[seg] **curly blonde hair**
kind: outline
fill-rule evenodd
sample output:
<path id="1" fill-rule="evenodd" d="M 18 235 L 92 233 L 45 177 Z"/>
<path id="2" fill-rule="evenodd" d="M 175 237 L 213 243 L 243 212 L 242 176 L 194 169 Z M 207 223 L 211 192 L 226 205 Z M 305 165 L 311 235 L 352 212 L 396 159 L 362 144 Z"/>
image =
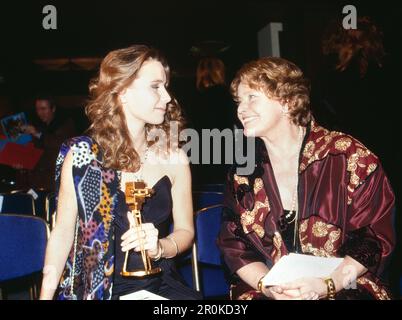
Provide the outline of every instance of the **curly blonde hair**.
<path id="1" fill-rule="evenodd" d="M 297 125 L 306 126 L 312 120 L 312 116 L 310 106 L 310 86 L 309 82 L 303 75 L 302 71 L 293 63 L 284 59 L 275 57 L 264 57 L 247 63 L 240 68 L 231 84 L 231 93 L 237 101 L 237 90 L 241 82 L 249 86 L 250 88 L 263 91 L 267 97 L 278 101 L 283 105 L 288 104 L 289 108 L 289 116 L 292 122 Z"/>
<path id="2" fill-rule="evenodd" d="M 90 99 L 86 107 L 86 113 L 91 123 L 87 133 L 98 143 L 102 150 L 104 166 L 118 170 L 133 171 L 137 171 L 140 167 L 140 159 L 138 154 L 134 148 L 130 137 L 126 120 L 121 103 L 118 95 L 133 82 L 142 66 L 147 60 L 155 60 L 160 62 L 163 66 L 168 80 L 170 75 L 170 70 L 165 58 L 161 54 L 158 50 L 142 45 L 133 45 L 127 48 L 111 51 L 103 60 L 101 64 L 99 74 L 96 78 L 92 79 L 89 87 L 90 95 Z M 184 126 L 184 119 L 182 116 L 181 110 L 176 100 L 172 98 L 167 107 L 167 111 L 163 123 L 159 125 L 146 124 L 146 132 L 154 128 L 162 129 L 166 134 L 168 146 L 172 137 L 170 137 L 170 121 L 177 121 L 179 125 L 179 133 Z"/>

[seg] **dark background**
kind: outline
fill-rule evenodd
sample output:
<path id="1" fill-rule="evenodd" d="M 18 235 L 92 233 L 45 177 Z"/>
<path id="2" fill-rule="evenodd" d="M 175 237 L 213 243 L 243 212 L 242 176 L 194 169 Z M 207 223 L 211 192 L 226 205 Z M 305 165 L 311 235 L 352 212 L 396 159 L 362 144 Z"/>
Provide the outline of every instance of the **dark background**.
<path id="1" fill-rule="evenodd" d="M 389 55 L 399 57 L 401 52 L 399 45 L 402 33 L 400 25 L 401 9 L 389 1 L 313 1 L 269 1 L 257 0 L 241 1 L 213 0 L 195 1 L 149 1 L 119 0 L 103 2 L 102 1 L 17 1 L 0 3 L 0 58 L 1 94 L 11 99 L 13 106 L 20 106 L 22 100 L 39 90 L 50 90 L 56 95 L 86 95 L 88 80 L 96 73 L 96 69 L 88 72 L 74 66 L 60 66 L 58 72 L 48 72 L 42 67 L 34 63 L 35 59 L 51 58 L 102 57 L 111 50 L 127 46 L 134 43 L 146 43 L 157 47 L 165 53 L 173 70 L 173 84 L 184 82 L 188 83 L 193 78 L 197 59 L 190 52 L 191 47 L 201 41 L 222 41 L 231 47 L 221 56 L 228 67 L 229 75 L 236 70 L 246 61 L 257 57 L 257 32 L 270 22 L 282 22 L 285 30 L 280 33 L 281 55 L 299 65 L 310 79 L 315 76 L 320 58 L 319 42 L 324 29 L 332 18 L 342 17 L 342 9 L 345 4 L 355 4 L 359 16 L 369 14 L 381 27 L 384 32 L 386 50 Z M 48 4 L 54 5 L 57 10 L 57 30 L 43 30 L 42 23 L 44 16 L 41 9 Z"/>
<path id="2" fill-rule="evenodd" d="M 88 57 L 102 58 L 108 51 L 135 43 L 145 43 L 159 48 L 166 54 L 172 70 L 171 91 L 187 109 L 192 107 L 185 104 L 195 85 L 195 71 L 198 58 L 191 53 L 191 48 L 201 42 L 214 41 L 226 44 L 230 48 L 220 55 L 227 67 L 229 81 L 237 69 L 245 62 L 258 57 L 257 32 L 270 22 L 283 22 L 283 30 L 280 34 L 281 56 L 296 63 L 314 83 L 321 65 L 320 40 L 324 30 L 332 18 L 342 17 L 342 7 L 347 4 L 355 5 L 359 16 L 370 15 L 384 32 L 384 44 L 387 55 L 390 92 L 377 110 L 381 120 L 356 124 L 368 131 L 388 132 L 383 139 L 382 148 L 372 148 L 381 158 L 396 193 L 398 207 L 401 187 L 401 158 L 398 110 L 401 106 L 399 92 L 401 69 L 402 13 L 400 5 L 390 1 L 270 1 L 255 0 L 231 1 L 204 0 L 200 1 L 85 1 L 2 1 L 0 7 L 0 117 L 22 110 L 32 114 L 34 95 L 39 92 L 47 92 L 54 95 L 59 106 L 66 109 L 82 131 L 87 125 L 83 109 L 87 95 L 88 82 L 97 72 L 96 66 L 88 70 L 74 63 L 60 65 L 51 70 L 34 62 L 38 59 L 46 59 Z M 42 9 L 46 4 L 53 4 L 57 10 L 57 30 L 43 30 L 42 23 L 44 16 Z M 398 247 L 392 268 L 392 288 L 397 292 L 402 265 L 400 251 Z M 397 228 L 401 231 L 401 219 L 397 213 Z M 362 141 L 369 145 L 371 141 Z"/>

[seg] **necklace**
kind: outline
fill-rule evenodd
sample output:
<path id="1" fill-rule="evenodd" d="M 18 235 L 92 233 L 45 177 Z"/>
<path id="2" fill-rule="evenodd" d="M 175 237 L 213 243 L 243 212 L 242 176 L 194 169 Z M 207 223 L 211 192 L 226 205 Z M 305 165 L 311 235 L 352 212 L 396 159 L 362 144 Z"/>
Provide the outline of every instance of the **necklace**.
<path id="1" fill-rule="evenodd" d="M 140 167 L 137 172 L 132 172 L 134 182 L 135 181 L 143 181 L 143 169 L 144 165 L 148 158 L 149 148 L 146 144 L 143 159 L 140 155 Z"/>
<path id="2" fill-rule="evenodd" d="M 142 181 L 144 180 L 143 175 L 143 167 L 146 162 L 148 158 L 149 153 L 149 149 L 148 145 L 146 145 L 143 158 L 140 155 L 140 165 L 139 169 L 135 172 L 125 172 L 127 176 L 131 176 L 127 179 L 130 181 Z M 120 170 L 118 170 L 118 175 L 120 187 L 121 189 L 122 173 L 124 173 Z"/>
<path id="3" fill-rule="evenodd" d="M 295 222 L 294 227 L 294 232 L 293 247 L 296 248 L 297 229 L 298 227 L 298 214 L 299 210 L 296 210 L 297 201 L 298 195 L 298 184 L 299 178 L 298 180 L 299 175 L 298 171 L 299 167 L 299 157 L 298 155 L 297 160 L 296 179 L 293 193 L 291 209 L 289 213 L 285 217 L 289 217 L 294 214 L 294 218 L 289 223 Z M 299 152 L 300 154 L 300 152 L 302 145 L 304 133 L 304 129 L 301 127 L 299 127 L 299 149 L 298 147 Z"/>
<path id="4" fill-rule="evenodd" d="M 297 193 L 298 179 L 296 176 L 296 181 L 294 189 L 292 198 L 292 202 L 291 209 L 288 214 L 285 215 L 286 219 L 289 219 L 293 214 L 294 216 L 292 220 L 287 223 L 290 224 L 294 222 L 296 218 L 296 211 Z"/>

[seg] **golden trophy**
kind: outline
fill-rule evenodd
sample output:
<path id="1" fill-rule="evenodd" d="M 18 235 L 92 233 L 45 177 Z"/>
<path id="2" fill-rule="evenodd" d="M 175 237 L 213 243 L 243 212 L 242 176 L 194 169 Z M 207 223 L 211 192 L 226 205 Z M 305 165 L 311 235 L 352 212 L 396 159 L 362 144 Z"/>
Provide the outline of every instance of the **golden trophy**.
<path id="1" fill-rule="evenodd" d="M 139 180 L 141 181 L 129 182 L 126 183 L 125 192 L 125 196 L 127 204 L 134 218 L 134 225 L 129 226 L 136 228 L 137 233 L 142 231 L 141 225 L 142 226 L 141 210 L 144 203 L 146 197 L 150 197 L 153 193 L 153 189 L 146 187 L 145 181 Z M 140 237 L 140 252 L 142 260 L 144 265 L 144 269 L 140 269 L 129 271 L 127 269 L 127 263 L 130 250 L 126 251 L 125 256 L 123 267 L 121 274 L 122 276 L 143 277 L 149 275 L 155 274 L 161 272 L 161 268 L 157 267 L 153 268 L 149 257 L 144 248 L 144 239 Z"/>

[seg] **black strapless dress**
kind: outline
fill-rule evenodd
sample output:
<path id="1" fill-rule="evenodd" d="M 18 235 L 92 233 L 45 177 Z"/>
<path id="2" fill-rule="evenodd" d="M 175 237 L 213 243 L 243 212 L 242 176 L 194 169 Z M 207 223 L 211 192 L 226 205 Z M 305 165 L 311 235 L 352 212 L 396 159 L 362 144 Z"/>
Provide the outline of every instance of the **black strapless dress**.
<path id="1" fill-rule="evenodd" d="M 174 259 L 165 259 L 163 258 L 158 261 L 152 261 L 152 266 L 158 266 L 163 270 L 159 274 L 147 276 L 143 278 L 129 277 L 123 277 L 120 273 L 123 267 L 125 257 L 125 253 L 121 251 L 121 237 L 129 228 L 129 223 L 127 215 L 128 209 L 125 199 L 124 193 L 120 190 L 118 196 L 118 207 L 114 222 L 115 234 L 115 269 L 113 287 L 113 299 L 118 299 L 119 296 L 135 292 L 141 290 L 146 290 L 172 300 L 184 300 L 201 299 L 202 297 L 198 292 L 186 286 L 176 269 Z M 172 220 L 172 211 L 171 182 L 168 176 L 164 175 L 153 187 L 154 193 L 152 197 L 146 199 L 142 209 L 142 223 L 153 223 L 159 231 L 159 238 L 166 237 L 169 233 Z M 128 262 L 128 270 L 143 268 L 143 264 L 140 253 L 130 251 Z"/>

